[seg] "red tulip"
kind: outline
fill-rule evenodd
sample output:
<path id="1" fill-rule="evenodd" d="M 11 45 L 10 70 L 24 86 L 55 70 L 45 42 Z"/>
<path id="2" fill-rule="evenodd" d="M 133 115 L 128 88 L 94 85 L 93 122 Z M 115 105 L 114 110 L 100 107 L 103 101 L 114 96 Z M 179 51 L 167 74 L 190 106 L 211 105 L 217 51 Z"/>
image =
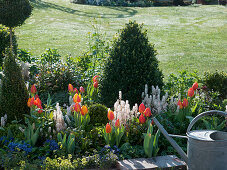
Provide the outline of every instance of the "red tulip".
<path id="1" fill-rule="evenodd" d="M 73 92 L 73 85 L 71 84 L 68 85 L 68 90 L 70 93 Z"/>
<path id="2" fill-rule="evenodd" d="M 74 88 L 73 93 L 74 91 L 77 95 L 78 93 L 78 89 L 76 88 Z"/>
<path id="3" fill-rule="evenodd" d="M 194 91 L 198 88 L 198 84 L 199 83 L 195 82 L 192 87 Z"/>
<path id="4" fill-rule="evenodd" d="M 139 107 L 139 111 L 140 113 L 144 113 L 145 109 L 145 106 L 142 102 Z"/>
<path id="5" fill-rule="evenodd" d="M 183 105 L 180 99 L 177 104 L 181 110 L 183 107 Z"/>
<path id="6" fill-rule="evenodd" d="M 80 90 L 80 92 L 83 93 L 85 92 L 85 90 L 81 85 Z"/>
<path id="7" fill-rule="evenodd" d="M 98 77 L 100 76 L 96 75 L 93 77 L 93 82 L 96 82 Z"/>
<path id="8" fill-rule="evenodd" d="M 81 111 L 81 107 L 79 103 L 77 101 L 74 106 L 74 110 L 77 112 L 80 112 Z"/>
<path id="9" fill-rule="evenodd" d="M 186 108 L 188 105 L 188 101 L 185 97 L 182 104 L 182 106 Z"/>
<path id="10" fill-rule="evenodd" d="M 31 87 L 31 93 L 34 94 L 37 92 L 36 86 L 33 84 Z"/>
<path id="11" fill-rule="evenodd" d="M 147 121 L 146 120 L 143 114 L 141 114 L 139 118 L 139 122 L 142 124 L 143 124 Z"/>
<path id="12" fill-rule="evenodd" d="M 93 85 L 95 87 L 93 88 L 98 88 L 98 82 L 96 80 Z"/>
<path id="13" fill-rule="evenodd" d="M 108 124 L 110 123 L 107 123 L 106 128 L 106 133 L 111 133 L 112 129 L 110 125 Z"/>
<path id="14" fill-rule="evenodd" d="M 114 115 L 113 111 L 109 110 L 107 115 L 108 119 L 112 121 L 114 119 Z"/>
<path id="15" fill-rule="evenodd" d="M 119 128 L 120 127 L 120 123 L 118 118 L 115 123 L 115 127 Z"/>
<path id="16" fill-rule="evenodd" d="M 83 105 L 81 108 L 81 113 L 83 116 L 87 114 L 88 112 L 88 108 L 87 107 Z"/>
<path id="17" fill-rule="evenodd" d="M 79 95 L 76 93 L 73 98 L 74 103 L 81 102 L 81 95 Z"/>
<path id="18" fill-rule="evenodd" d="M 195 96 L 194 95 L 194 91 L 193 88 L 189 88 L 188 92 L 188 96 L 191 97 Z"/>
<path id="19" fill-rule="evenodd" d="M 146 117 L 150 117 L 152 115 L 151 112 L 150 108 L 146 108 L 144 112 L 144 113 Z"/>

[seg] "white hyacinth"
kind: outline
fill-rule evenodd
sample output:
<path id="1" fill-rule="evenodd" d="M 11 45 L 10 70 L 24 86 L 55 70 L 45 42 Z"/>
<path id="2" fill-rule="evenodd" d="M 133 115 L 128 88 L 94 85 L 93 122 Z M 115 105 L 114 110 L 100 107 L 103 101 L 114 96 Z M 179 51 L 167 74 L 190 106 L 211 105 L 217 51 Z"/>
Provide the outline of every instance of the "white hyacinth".
<path id="1" fill-rule="evenodd" d="M 62 130 L 66 129 L 66 128 L 63 115 L 61 109 L 59 105 L 59 103 L 56 104 L 56 109 L 58 110 L 54 110 L 53 117 L 54 121 L 55 119 L 56 124 L 56 128 L 57 132 L 61 131 Z"/>
<path id="2" fill-rule="evenodd" d="M 161 92 L 158 86 L 156 86 L 156 89 L 153 85 L 152 88 L 152 92 L 149 96 L 148 91 L 148 87 L 146 83 L 145 88 L 145 89 L 143 93 L 142 94 L 142 104 L 143 102 L 145 106 L 150 108 L 152 113 L 154 114 L 158 114 L 164 112 L 168 111 L 167 110 L 168 103 L 167 105 L 167 103 L 168 93 L 166 93 L 161 99 L 160 95 L 160 91 Z"/>
<path id="3" fill-rule="evenodd" d="M 121 124 L 125 124 L 129 122 L 129 121 L 133 119 L 133 117 L 137 117 L 138 107 L 138 105 L 133 106 L 133 108 L 134 109 L 130 110 L 130 106 L 128 100 L 124 101 L 122 99 L 122 93 L 123 92 L 119 91 L 119 100 L 118 98 L 114 105 L 114 118 L 113 123 L 115 123 L 118 118 Z"/>
<path id="4" fill-rule="evenodd" d="M 25 130 L 21 127 L 19 127 L 19 129 L 23 134 Z"/>
<path id="5" fill-rule="evenodd" d="M 6 124 L 7 119 L 7 115 L 6 114 L 2 117 L 1 118 L 1 127 L 4 127 Z"/>

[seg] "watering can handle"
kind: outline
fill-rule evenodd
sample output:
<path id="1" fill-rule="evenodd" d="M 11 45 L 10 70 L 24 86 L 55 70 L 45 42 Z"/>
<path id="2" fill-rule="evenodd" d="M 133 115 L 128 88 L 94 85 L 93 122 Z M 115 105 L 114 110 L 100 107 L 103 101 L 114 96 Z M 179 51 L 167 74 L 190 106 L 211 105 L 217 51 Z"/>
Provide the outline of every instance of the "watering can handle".
<path id="1" fill-rule="evenodd" d="M 195 117 L 190 123 L 187 129 L 187 134 L 188 134 L 192 127 L 200 118 L 205 116 L 217 114 L 222 116 L 227 117 L 227 113 L 222 111 L 212 110 L 211 111 L 207 111 L 200 114 Z"/>

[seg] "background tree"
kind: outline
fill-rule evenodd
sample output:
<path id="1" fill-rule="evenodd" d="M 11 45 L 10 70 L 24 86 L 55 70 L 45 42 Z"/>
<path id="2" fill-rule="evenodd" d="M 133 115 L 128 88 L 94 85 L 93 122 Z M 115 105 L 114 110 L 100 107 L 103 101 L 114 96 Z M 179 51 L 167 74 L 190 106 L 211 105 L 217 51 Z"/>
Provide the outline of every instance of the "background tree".
<path id="1" fill-rule="evenodd" d="M 129 22 L 124 29 L 122 29 L 118 38 L 114 40 L 113 46 L 108 61 L 104 70 L 104 74 L 102 79 L 100 83 L 101 84 L 100 89 L 101 98 L 100 98 L 103 103 L 109 107 L 113 107 L 114 104 L 118 97 L 119 90 L 122 90 L 123 98 L 129 100 L 131 105 L 141 102 L 141 95 L 144 90 L 144 85 L 147 84 L 150 86 L 152 85 L 162 87 L 163 85 L 163 76 L 162 72 L 158 68 L 158 61 L 155 56 L 156 56 L 156 51 L 151 43 L 149 43 L 147 35 L 147 31 L 142 31 L 142 25 L 137 24 L 134 20 L 134 22 Z"/>
<path id="2" fill-rule="evenodd" d="M 0 0 L 0 24 L 4 25 L 10 29 L 10 52 L 8 52 L 5 58 L 4 65 L 4 69 L 3 71 L 4 75 L 2 79 L 2 84 L 0 96 L 0 116 L 7 114 L 8 122 L 15 120 L 24 120 L 24 114 L 29 114 L 29 109 L 27 105 L 28 96 L 28 92 L 25 85 L 24 81 L 22 77 L 21 69 L 18 65 L 15 60 L 15 56 L 13 53 L 13 46 L 12 29 L 23 24 L 26 19 L 31 15 L 32 8 L 28 0 Z"/>
<path id="3" fill-rule="evenodd" d="M 0 0 L 0 24 L 2 24 L 9 28 L 10 30 L 10 35 L 11 53 L 13 50 L 13 45 L 12 30 L 14 27 L 21 26 L 28 17 L 30 16 L 32 11 L 32 7 L 29 1 L 30 0 Z"/>

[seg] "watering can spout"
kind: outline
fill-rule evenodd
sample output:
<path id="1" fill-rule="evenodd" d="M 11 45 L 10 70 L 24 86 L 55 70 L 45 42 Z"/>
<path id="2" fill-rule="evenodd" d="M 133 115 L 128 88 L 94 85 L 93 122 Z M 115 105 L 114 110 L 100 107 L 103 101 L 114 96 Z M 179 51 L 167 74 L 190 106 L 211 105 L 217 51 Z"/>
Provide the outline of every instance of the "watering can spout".
<path id="1" fill-rule="evenodd" d="M 153 119 L 154 122 L 162 133 L 170 143 L 176 150 L 181 157 L 185 162 L 186 163 L 188 163 L 188 158 L 186 154 L 182 149 L 175 141 L 175 140 L 172 139 L 167 132 L 155 117 Z"/>

